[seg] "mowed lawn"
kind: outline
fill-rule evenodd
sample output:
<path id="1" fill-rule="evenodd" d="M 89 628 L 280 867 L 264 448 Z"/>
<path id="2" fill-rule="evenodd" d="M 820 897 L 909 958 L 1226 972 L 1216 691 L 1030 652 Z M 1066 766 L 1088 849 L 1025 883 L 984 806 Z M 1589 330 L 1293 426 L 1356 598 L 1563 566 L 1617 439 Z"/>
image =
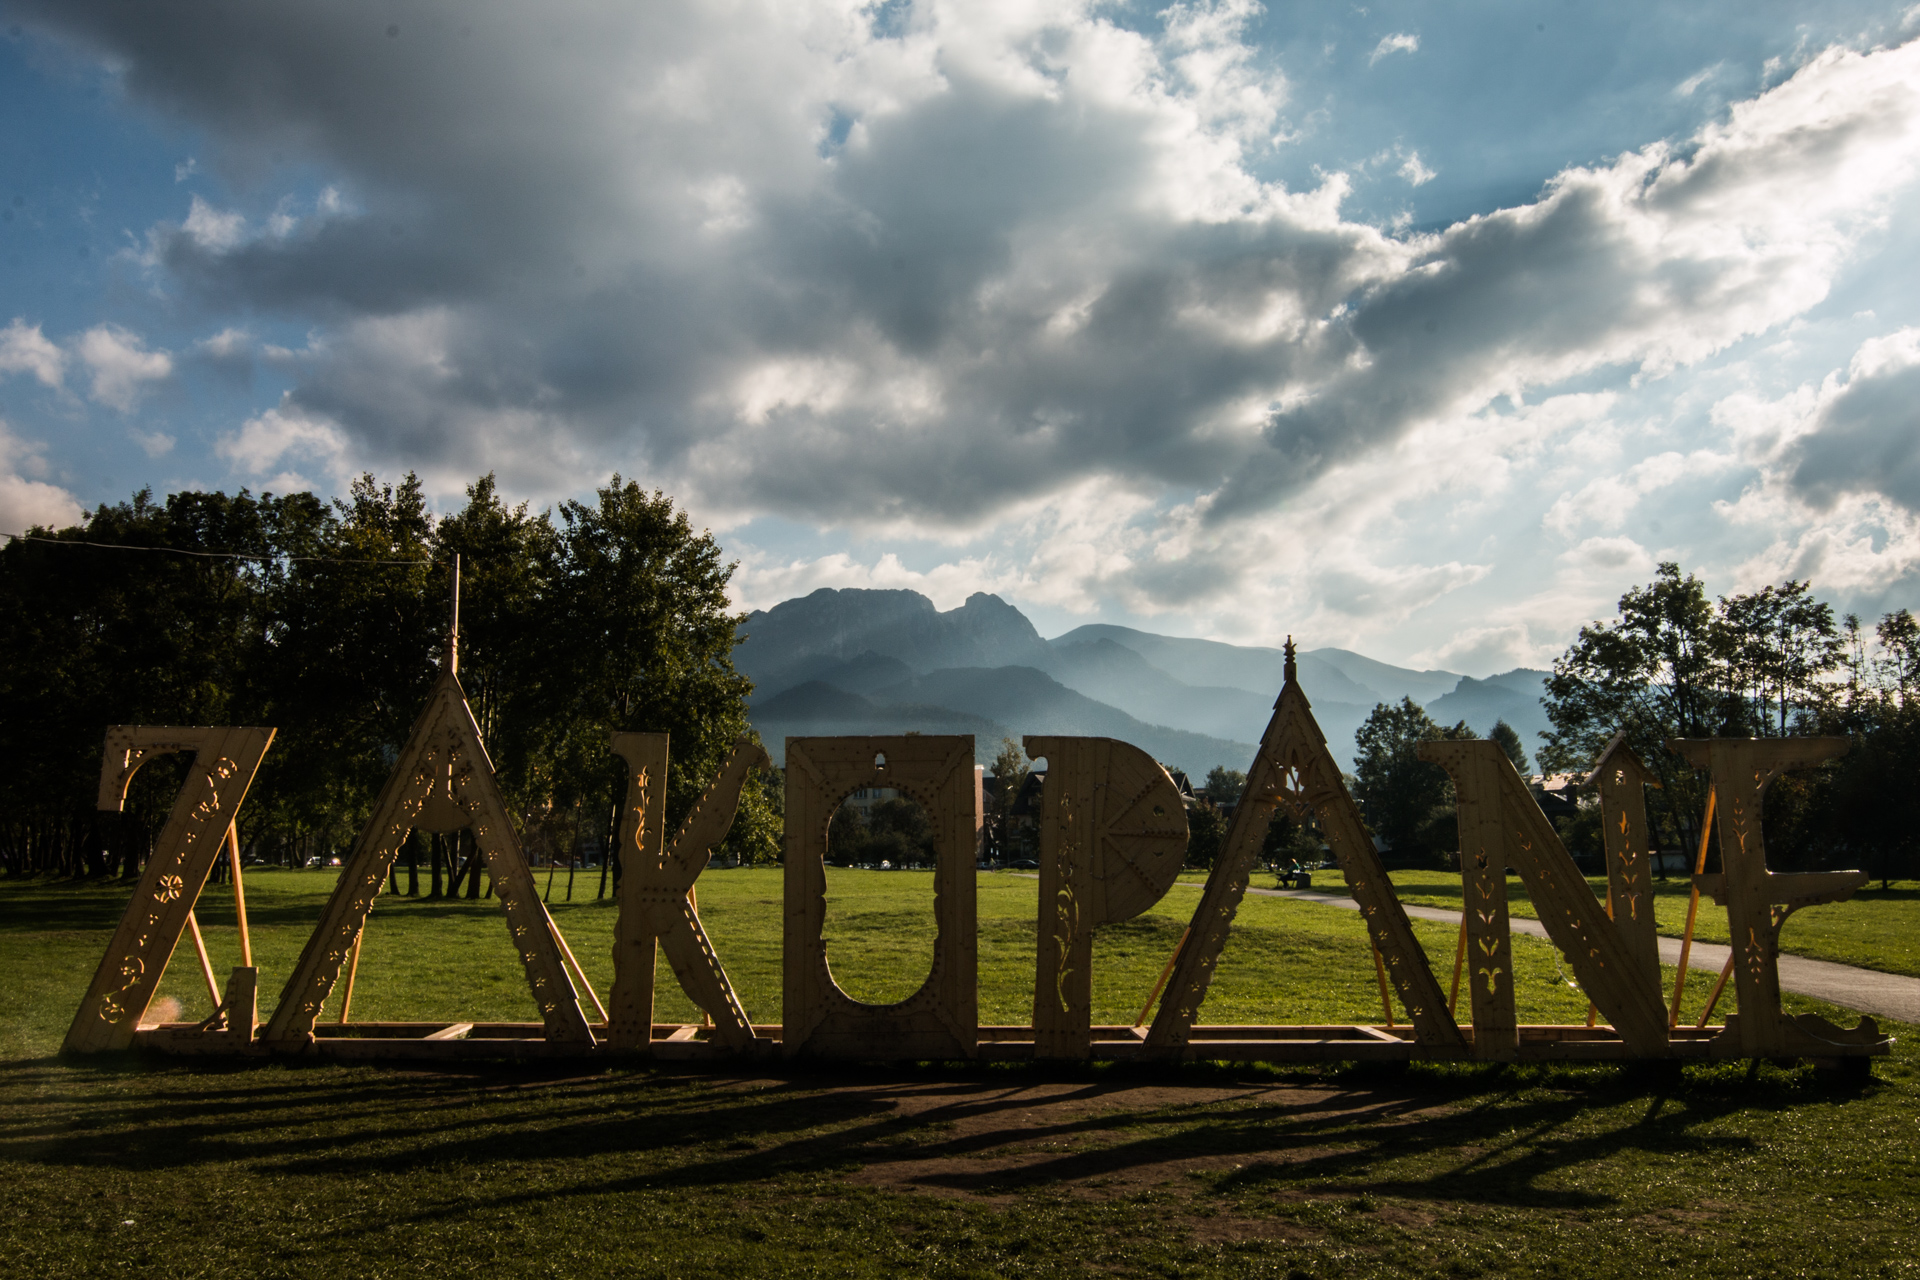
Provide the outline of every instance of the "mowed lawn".
<path id="1" fill-rule="evenodd" d="M 1781 931 L 1781 949 L 1793 954 L 1920 978 L 1920 881 L 1892 881 L 1885 889 L 1875 880 L 1846 901 L 1796 910 Z M 1389 873 L 1403 902 L 1459 910 L 1461 899 L 1460 875 L 1433 871 L 1397 871 Z M 1683 937 L 1691 893 L 1691 878 L 1678 876 L 1653 883 L 1657 932 L 1671 937 Z M 1694 936 L 1699 940 L 1725 944 L 1729 939 L 1726 909 L 1703 895 L 1697 909 Z M 1510 913 L 1535 918 L 1526 886 L 1518 876 L 1507 877 Z M 1587 879 L 1598 900 L 1605 903 L 1608 884 L 1604 876 Z M 1336 892 L 1345 892 L 1337 872 L 1329 874 L 1329 887 Z"/>
<path id="2" fill-rule="evenodd" d="M 600 1066 L 384 1068 L 53 1057 L 127 896 L 127 887 L 3 881 L 0 900 L 0 1203 L 11 1271 L 19 1275 L 1278 1276 L 1641 1274 L 1655 1265 L 1693 1275 L 1920 1275 L 1910 1237 L 1920 1209 L 1920 1082 L 1909 1027 L 1867 1083 L 1828 1080 L 1810 1069 L 1738 1064 L 1647 1074 L 1606 1066 L 1557 1068 L 969 1067 L 950 1064 L 794 1069 L 775 1062 L 714 1072 Z M 354 1004 L 355 1019 L 532 1019 L 532 1006 L 495 903 L 381 898 L 366 936 Z M 1203 1021 L 1379 1022 L 1383 1017 L 1365 938 L 1352 912 L 1254 895 L 1242 907 Z M 829 875 L 829 950 L 837 978 L 859 997 L 892 1000 L 916 988 L 932 953 L 931 875 L 836 870 Z M 779 1021 L 781 880 L 779 870 L 709 871 L 698 885 L 703 919 L 752 1018 Z M 981 1021 L 1026 1023 L 1031 1010 L 1037 881 L 993 873 L 979 877 Z M 1103 930 L 1096 945 L 1095 1020 L 1132 1023 L 1199 896 L 1179 888 L 1148 916 Z M 333 880 L 330 872 L 254 872 L 247 886 L 267 1013 Z M 1581 1021 L 1587 1007 L 1544 942 L 1514 940 L 1522 1021 Z M 562 898 L 562 877 L 551 909 L 603 999 L 610 980 L 611 904 Z M 239 955 L 230 897 L 211 888 L 198 911 L 221 977 Z M 209 1000 L 186 945 L 162 988 L 187 1017 L 204 1016 Z M 1455 931 L 1416 925 L 1445 983 Z M 694 1016 L 662 964 L 659 1017 Z M 1793 998 L 1789 1005 L 1851 1024 L 1855 1015 Z"/>

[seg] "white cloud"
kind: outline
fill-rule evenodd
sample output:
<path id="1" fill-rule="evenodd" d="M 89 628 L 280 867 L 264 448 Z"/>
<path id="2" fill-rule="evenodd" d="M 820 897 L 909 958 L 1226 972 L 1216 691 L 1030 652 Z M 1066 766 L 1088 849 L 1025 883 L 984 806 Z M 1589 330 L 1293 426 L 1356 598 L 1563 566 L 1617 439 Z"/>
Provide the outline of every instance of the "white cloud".
<path id="1" fill-rule="evenodd" d="M 91 397 L 122 412 L 130 412 L 146 384 L 170 377 L 173 371 L 173 362 L 169 352 L 149 351 L 139 336 L 117 325 L 100 325 L 86 331 L 73 344 L 77 355 L 92 371 Z"/>
<path id="2" fill-rule="evenodd" d="M 24 533 L 34 526 L 67 527 L 84 518 L 84 511 L 67 490 L 35 477 L 45 474 L 44 446 L 20 440 L 4 421 L 0 421 L 0 533 Z"/>
<path id="3" fill-rule="evenodd" d="M 221 446 L 245 475 L 413 466 L 444 492 L 490 467 L 517 493 L 562 494 L 614 469 L 666 486 L 722 528 L 762 515 L 952 548 L 949 574 L 888 561 L 749 559 L 742 598 L 837 581 L 1000 589 L 1066 612 L 1112 606 L 1145 617 L 1206 617 L 1224 635 L 1314 627 L 1328 644 L 1472 606 L 1498 557 L 1465 532 L 1524 506 L 1499 537 L 1537 537 L 1542 522 L 1579 552 L 1533 614 L 1476 620 L 1493 645 L 1541 644 L 1653 553 L 1634 504 L 1750 466 L 1756 442 L 1649 441 L 1647 422 L 1614 422 L 1604 397 L 1565 394 L 1572 379 L 1646 384 L 1809 314 L 1912 181 L 1920 151 L 1920 46 L 1826 53 L 1693 135 L 1558 173 L 1533 200 L 1422 234 L 1390 234 L 1347 216 L 1348 174 L 1296 191 L 1258 176 L 1285 133 L 1286 86 L 1246 48 L 1248 3 L 1174 5 L 1156 30 L 1125 30 L 1092 4 L 921 5 L 885 32 L 871 9 L 836 3 L 747 4 L 730 10 L 473 3 L 468 38 L 426 28 L 366 59 L 362 14 L 348 5 L 276 5 L 244 29 L 192 10 L 160 30 L 106 0 L 70 0 L 54 19 L 126 61 L 130 90 L 202 124 L 241 160 L 301 146 L 337 180 L 306 219 L 247 220 L 201 202 L 153 235 L 153 259 L 170 288 L 254 313 L 323 318 L 305 349 L 258 353 L 294 390 Z M 1416 152 L 1391 153 L 1404 180 L 1433 175 Z M 1402 32 L 1373 53 L 1416 53 L 1419 38 Z"/>
<path id="4" fill-rule="evenodd" d="M 1836 373 L 1826 378 L 1802 428 L 1793 433 L 1785 458 L 1795 490 L 1817 504 L 1830 507 L 1842 493 L 1877 493 L 1913 512 L 1920 512 L 1920 328 L 1908 328 L 1864 342 L 1851 360 L 1844 380 Z"/>
<path id="5" fill-rule="evenodd" d="M 229 326 L 218 333 L 196 344 L 196 349 L 210 357 L 218 359 L 236 359 L 247 355 L 253 343 L 252 335 L 243 328 Z"/>
<path id="6" fill-rule="evenodd" d="M 1419 38 L 1416 34 L 1406 33 L 1395 33 L 1382 38 L 1369 56 L 1369 65 L 1377 64 L 1381 59 L 1394 53 L 1413 53 L 1419 50 Z"/>
<path id="7" fill-rule="evenodd" d="M 1717 76 L 1724 66 L 1723 62 L 1715 62 L 1692 75 L 1675 86 L 1674 93 L 1681 97 L 1690 97 L 1703 85 Z"/>
<path id="8" fill-rule="evenodd" d="M 44 336 L 39 325 L 27 326 L 22 318 L 16 317 L 0 334 L 0 373 L 30 373 L 48 387 L 58 389 L 63 387 L 66 353 Z"/>
<path id="9" fill-rule="evenodd" d="M 147 432 L 134 429 L 129 431 L 129 436 L 139 445 L 149 458 L 157 459 L 172 451 L 177 442 L 175 437 L 158 431 Z"/>
<path id="10" fill-rule="evenodd" d="M 1833 370 L 1816 386 L 1801 386 L 1771 400 L 1747 392 L 1728 396 L 1714 405 L 1713 418 L 1755 477 L 1736 498 L 1717 501 L 1715 511 L 1728 525 L 1764 539 L 1730 568 L 1733 589 L 1746 590 L 1789 577 L 1814 579 L 1824 594 L 1866 614 L 1910 604 L 1920 586 L 1920 329 L 1904 328 L 1862 341 L 1843 370 Z"/>
<path id="11" fill-rule="evenodd" d="M 1687 456 L 1672 450 L 1643 459 L 1618 474 L 1606 474 L 1592 479 L 1577 492 L 1563 493 L 1544 516 L 1543 527 L 1568 539 L 1584 528 L 1619 529 L 1634 517 L 1641 498 L 1683 481 L 1710 478 L 1727 470 L 1736 461 L 1732 456 L 1698 449 Z"/>
<path id="12" fill-rule="evenodd" d="M 1411 661 L 1419 667 L 1488 674 L 1534 665 L 1540 660 L 1540 646 L 1532 640 L 1528 627 L 1522 623 L 1505 623 L 1473 628 L 1451 637 L 1441 645 L 1414 656 Z"/>
<path id="13" fill-rule="evenodd" d="M 196 193 L 191 199 L 189 214 L 181 225 L 181 230 L 195 244 L 202 249 L 217 253 L 232 249 L 241 242 L 245 234 L 245 217 L 238 212 L 217 210 Z"/>
<path id="14" fill-rule="evenodd" d="M 1410 185 L 1417 187 L 1437 177 L 1437 172 L 1424 164 L 1417 152 L 1409 153 L 1397 171 Z"/>
<path id="15" fill-rule="evenodd" d="M 336 483 L 350 475 L 345 437 L 334 423 L 308 413 L 283 398 L 283 403 L 247 421 L 239 431 L 216 442 L 216 453 L 242 471 L 256 477 L 272 475 L 266 486 L 281 492 L 309 488 L 312 482 L 299 472 L 286 467 L 287 462 L 319 466 L 321 473 Z"/>

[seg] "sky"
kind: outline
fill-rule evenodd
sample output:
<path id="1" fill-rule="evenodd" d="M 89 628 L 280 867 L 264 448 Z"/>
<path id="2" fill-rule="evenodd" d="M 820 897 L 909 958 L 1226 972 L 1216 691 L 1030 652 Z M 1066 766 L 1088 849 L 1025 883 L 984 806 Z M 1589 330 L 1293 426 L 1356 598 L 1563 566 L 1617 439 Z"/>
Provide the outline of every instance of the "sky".
<path id="1" fill-rule="evenodd" d="M 354 475 L 417 472 L 442 511 L 481 473 L 537 508 L 589 495 L 616 473 L 672 494 L 736 561 L 735 604 L 761 608 L 820 587 L 912 587 L 951 609 L 976 590 L 998 593 L 1052 636 L 1091 621 L 1260 645 L 1284 638 L 1475 675 L 1550 663 L 1578 631 L 1672 559 L 1723 595 L 1794 577 L 1869 621 L 1920 596 L 1920 5 L 1872 3 L 1377 3 L 1364 6 L 972 0 L 966 3 L 283 0 L 275 4 L 16 0 L 0 9 L 0 528 L 68 522 L 144 487 L 343 493 Z"/>

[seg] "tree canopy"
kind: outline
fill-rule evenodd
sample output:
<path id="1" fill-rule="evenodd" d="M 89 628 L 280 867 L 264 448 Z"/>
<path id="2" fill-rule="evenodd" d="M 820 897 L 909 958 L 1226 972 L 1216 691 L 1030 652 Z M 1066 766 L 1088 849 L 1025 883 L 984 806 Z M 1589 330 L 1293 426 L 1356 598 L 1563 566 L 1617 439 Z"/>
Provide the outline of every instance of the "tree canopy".
<path id="1" fill-rule="evenodd" d="M 1615 619 L 1588 624 L 1554 665 L 1543 702 L 1553 727 L 1539 756 L 1547 770 L 1585 771 L 1617 731 L 1625 730 L 1629 744 L 1662 784 L 1646 794 L 1649 817 L 1659 844 L 1693 849 L 1709 781 L 1664 747 L 1674 737 L 1840 735 L 1850 738 L 1850 752 L 1820 770 L 1785 775 L 1769 788 L 1765 818 L 1769 852 L 1777 867 L 1857 866 L 1886 878 L 1920 873 L 1920 687 L 1920 628 L 1907 608 L 1886 615 L 1875 629 L 1876 653 L 1870 656 L 1862 622 L 1852 615 L 1837 622 L 1830 606 L 1816 599 L 1810 582 L 1792 580 L 1711 601 L 1699 579 L 1672 562 L 1660 564 L 1653 582 L 1623 594 Z"/>
<path id="2" fill-rule="evenodd" d="M 1370 828 L 1385 842 L 1396 861 L 1426 865 L 1442 864 L 1457 846 L 1453 815 L 1453 786 L 1442 767 L 1420 760 L 1416 751 L 1422 742 L 1478 737 L 1463 721 L 1449 727 L 1440 725 L 1418 704 L 1404 696 L 1399 704 L 1378 703 L 1356 734 L 1355 797 Z"/>
<path id="3" fill-rule="evenodd" d="M 174 774 L 149 766 L 138 779 L 125 819 L 102 818 L 93 809 L 102 727 L 114 723 L 275 725 L 280 731 L 242 814 L 242 838 L 254 852 L 290 860 L 341 848 L 356 834 L 444 660 L 451 558 L 462 561 L 461 677 L 507 799 L 534 845 L 608 847 L 625 778 L 606 746 L 615 730 L 669 731 L 668 824 L 677 826 L 748 726 L 744 704 L 751 684 L 731 666 L 737 620 L 725 598 L 732 567 L 666 495 L 615 476 L 587 503 L 564 503 L 556 515 L 502 503 L 492 475 L 475 480 L 461 509 L 436 519 L 411 473 L 396 485 L 362 475 L 344 498 L 187 492 L 102 506 L 70 529 L 40 529 L 0 550 L 0 752 L 5 759 L 0 857 L 11 871 L 131 872 L 170 806 Z M 749 786 L 729 845 L 749 860 L 778 853 L 778 797 Z"/>

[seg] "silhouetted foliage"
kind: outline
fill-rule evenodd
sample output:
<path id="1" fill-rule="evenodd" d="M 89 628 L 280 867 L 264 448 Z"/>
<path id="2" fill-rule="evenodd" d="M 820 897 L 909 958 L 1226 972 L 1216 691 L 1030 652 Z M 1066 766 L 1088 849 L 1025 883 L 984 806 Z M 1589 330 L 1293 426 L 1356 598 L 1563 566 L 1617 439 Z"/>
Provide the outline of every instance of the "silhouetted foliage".
<path id="1" fill-rule="evenodd" d="M 1477 737 L 1464 721 L 1444 728 L 1408 697 L 1396 705 L 1378 703 L 1356 735 L 1355 797 L 1370 828 L 1386 843 L 1393 861 L 1407 865 L 1448 865 L 1456 844 L 1453 784 L 1442 767 L 1418 759 L 1417 748 L 1423 742 Z"/>
<path id="2" fill-rule="evenodd" d="M 1496 721 L 1487 738 L 1498 744 L 1519 775 L 1525 778 L 1531 773 L 1530 763 L 1518 732 L 1503 719 Z"/>
<path id="3" fill-rule="evenodd" d="M 668 823 L 675 830 L 747 727 L 744 702 L 751 685 L 730 664 L 737 620 L 724 595 L 732 567 L 666 496 L 614 477 L 591 504 L 564 503 L 559 517 L 502 504 L 491 475 L 475 481 L 461 510 L 436 520 L 414 475 L 393 486 L 364 475 L 331 504 L 310 494 L 184 493 L 101 506 L 73 529 L 32 531 L 67 546 L 18 540 L 0 552 L 0 860 L 12 873 L 134 874 L 171 805 L 179 764 L 159 762 L 140 771 L 124 817 L 94 813 L 101 735 L 107 724 L 267 724 L 279 730 L 242 814 L 241 839 L 251 855 L 294 864 L 351 845 L 444 661 L 450 558 L 463 558 L 461 677 L 506 797 L 534 851 L 568 856 L 584 842 L 609 848 L 625 778 L 606 745 L 616 729 L 669 731 Z M 780 804 L 762 786 L 749 788 L 725 849 L 750 861 L 778 857 Z M 434 885 L 478 894 L 477 860 L 457 841 L 433 839 L 408 846 L 409 884 L 425 858 Z M 180 552 L 242 553 L 255 559 L 204 558 Z"/>
<path id="4" fill-rule="evenodd" d="M 1767 789 L 1764 834 L 1775 869 L 1857 866 L 1884 880 L 1920 875 L 1920 728 L 1920 627 L 1906 608 L 1886 615 L 1876 627 L 1877 653 L 1870 657 L 1860 620 L 1850 616 L 1837 625 L 1830 606 L 1814 598 L 1811 583 L 1793 580 L 1710 602 L 1698 578 L 1664 562 L 1652 583 L 1624 593 L 1615 620 L 1590 624 L 1555 664 L 1543 702 L 1554 727 L 1540 756 L 1543 769 L 1584 772 L 1615 732 L 1625 728 L 1629 743 L 1662 783 L 1645 794 L 1656 844 L 1694 850 L 1709 780 L 1665 747 L 1675 737 L 1837 735 L 1849 738 L 1848 753 L 1820 769 L 1783 774 Z"/>

